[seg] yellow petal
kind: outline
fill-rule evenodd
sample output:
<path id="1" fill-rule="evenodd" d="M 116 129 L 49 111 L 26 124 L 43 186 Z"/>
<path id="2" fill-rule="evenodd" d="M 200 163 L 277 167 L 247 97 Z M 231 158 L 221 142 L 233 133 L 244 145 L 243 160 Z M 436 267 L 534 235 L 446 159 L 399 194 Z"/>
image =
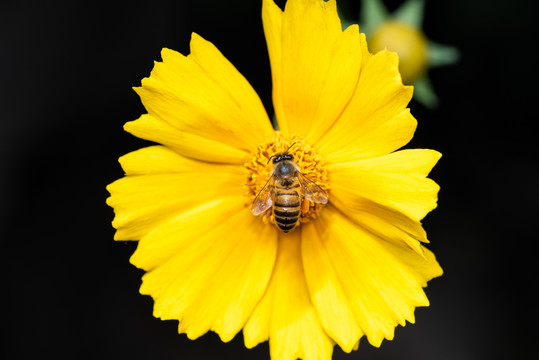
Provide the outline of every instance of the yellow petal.
<path id="1" fill-rule="evenodd" d="M 228 169 L 232 172 L 236 172 L 238 168 L 234 165 L 217 165 L 213 163 L 203 162 L 185 157 L 166 147 L 157 145 L 140 149 L 127 154 L 118 159 L 126 175 L 166 174 L 200 172 L 202 176 L 210 176 L 217 168 L 224 172 Z"/>
<path id="2" fill-rule="evenodd" d="M 211 330 L 219 334 L 223 341 L 229 341 L 238 333 L 266 290 L 274 264 L 277 248 L 277 232 L 275 228 L 268 226 L 255 217 L 244 207 L 216 226 L 207 226 L 202 222 L 196 223 L 203 231 L 192 226 L 186 230 L 185 219 L 176 219 L 158 230 L 164 236 L 161 240 L 159 235 L 149 235 L 155 238 L 151 241 L 158 243 L 163 240 L 166 244 L 159 250 L 166 251 L 171 248 L 169 242 L 174 242 L 175 252 L 171 258 L 144 275 L 140 293 L 150 295 L 155 299 L 154 315 L 163 319 L 180 319 L 179 330 L 193 340 Z M 143 259 L 148 248 L 144 247 L 138 251 L 137 259 Z"/>
<path id="3" fill-rule="evenodd" d="M 414 176 L 425 177 L 431 170 L 441 157 L 441 155 L 438 151 L 427 149 L 404 149 L 387 155 L 374 158 L 350 162 L 341 162 L 330 165 L 332 169 L 338 169 L 342 167 L 355 166 L 361 166 L 365 171 L 404 172 Z"/>
<path id="4" fill-rule="evenodd" d="M 319 233 L 314 225 L 313 221 L 302 226 L 302 256 L 305 275 L 312 301 L 320 318 L 326 332 L 345 352 L 350 352 L 358 342 L 363 333 L 354 317 L 352 309 L 338 277 L 334 269 L 334 265 L 329 257 Z"/>
<path id="5" fill-rule="evenodd" d="M 422 289 L 431 278 L 441 275 L 442 271 L 431 252 L 425 249 L 425 258 L 410 249 L 387 242 L 364 230 L 347 219 L 332 206 L 328 206 L 314 224 L 318 232 L 319 240 L 334 267 L 327 266 L 325 270 L 334 272 L 333 277 L 338 279 L 342 288 L 342 293 L 349 305 L 348 311 L 354 313 L 354 319 L 373 346 L 379 346 L 383 339 L 393 339 L 394 329 L 398 324 L 404 326 L 407 321 L 414 323 L 414 309 L 418 306 L 428 306 L 429 302 Z M 322 289 L 327 278 L 321 278 L 322 283 L 317 283 L 317 277 L 307 273 L 307 278 L 313 281 L 312 289 Z M 321 299 L 317 308 L 319 312 L 328 311 L 332 304 Z"/>
<path id="6" fill-rule="evenodd" d="M 262 102 L 250 84 L 238 71 L 219 51 L 212 43 L 205 40 L 197 34 L 193 32 L 191 43 L 191 52 L 188 57 L 196 62 L 200 67 L 219 87 L 223 89 L 232 97 L 230 106 L 234 105 L 239 113 L 232 123 L 224 126 L 226 130 L 232 125 L 244 138 L 241 139 L 250 143 L 248 150 L 255 146 L 259 145 L 259 141 L 264 140 L 270 137 L 274 136 L 274 131 L 266 112 Z M 232 118 L 229 112 L 226 116 Z M 218 115 L 223 117 L 223 114 Z"/>
<path id="7" fill-rule="evenodd" d="M 271 68 L 273 102 L 275 114 L 278 119 L 285 117 L 282 113 L 282 105 L 281 101 L 282 97 L 282 85 L 279 80 L 281 76 L 282 50 L 282 10 L 275 4 L 273 0 L 263 0 L 262 13 L 263 27 L 267 45 Z M 288 132 L 287 123 L 284 121 L 279 120 L 279 127 L 282 132 Z"/>
<path id="8" fill-rule="evenodd" d="M 205 235 L 209 230 L 219 226 L 229 218 L 241 211 L 245 211 L 245 200 L 239 195 L 212 200 L 205 202 L 198 206 L 179 212 L 169 220 L 160 222 L 155 228 L 141 239 L 137 247 L 136 251 L 132 256 L 130 260 L 134 265 L 147 271 L 159 266 L 178 253 L 182 252 L 188 244 L 183 239 L 196 239 Z"/>
<path id="9" fill-rule="evenodd" d="M 437 151 L 422 149 L 414 149 L 412 150 L 404 150 L 370 159 L 327 165 L 331 174 L 332 188 L 332 195 L 341 200 L 345 206 L 351 202 L 355 202 L 357 197 L 368 199 L 374 202 L 397 210 L 414 220 L 419 221 L 430 211 L 436 207 L 439 186 L 430 179 L 425 177 L 441 156 Z"/>
<path id="10" fill-rule="evenodd" d="M 166 122 L 180 131 L 217 141 L 224 142 L 230 146 L 249 151 L 274 134 L 262 103 L 253 89 L 245 79 L 214 46 L 197 35 L 193 34 L 191 44 L 191 54 L 187 57 L 177 52 L 163 48 L 162 55 L 163 62 L 156 62 L 150 77 L 142 80 L 142 87 L 135 89 L 139 95 L 149 114 Z"/>
<path id="11" fill-rule="evenodd" d="M 328 162 L 350 161 L 377 156 L 389 153 L 405 145 L 413 136 L 417 123 L 406 107 L 412 96 L 413 88 L 403 85 L 398 71 L 398 58 L 396 54 L 386 51 L 382 51 L 370 57 L 361 71 L 356 89 L 350 101 L 337 121 L 316 145 Z"/>
<path id="12" fill-rule="evenodd" d="M 209 174 L 203 171 L 180 174 L 157 174 L 130 176 L 122 178 L 107 186 L 107 190 L 112 194 L 107 200 L 107 204 L 114 208 L 115 214 L 113 225 L 117 230 L 115 240 L 137 240 L 148 233 L 161 223 L 171 218 L 180 212 L 211 200 L 219 199 L 223 197 L 241 195 L 246 177 L 242 166 L 225 166 L 215 164 L 213 173 Z"/>
<path id="13" fill-rule="evenodd" d="M 285 133 L 301 135 L 312 142 L 319 138 L 334 122 L 348 102 L 355 89 L 361 65 L 361 59 L 364 43 L 356 25 L 351 26 L 343 32 L 336 8 L 335 0 L 325 2 L 318 0 L 289 0 L 283 13 L 271 0 L 265 0 L 263 7 L 263 19 L 272 70 L 274 107 L 280 128 Z"/>
<path id="14" fill-rule="evenodd" d="M 323 330 L 319 319 L 310 300 L 301 260 L 301 231 L 295 231 L 280 237 L 277 259 L 270 283 L 264 296 L 249 319 L 244 329 L 245 345 L 250 348 L 269 338 L 270 352 L 272 360 L 293 360 L 300 358 L 305 360 L 318 359 L 330 360 L 333 348 L 333 343 Z"/>
<path id="15" fill-rule="evenodd" d="M 332 204 L 343 212 L 358 225 L 371 232 L 383 239 L 402 246 L 407 246 L 417 252 L 420 256 L 424 256 L 423 248 L 421 242 L 429 243 L 426 234 L 419 221 L 414 220 L 400 212 L 391 208 L 376 203 L 370 200 L 356 196 L 353 192 L 346 189 L 341 188 L 337 191 L 337 195 L 333 194 Z"/>
<path id="16" fill-rule="evenodd" d="M 228 145 L 224 142 L 210 139 L 204 136 L 200 136 L 192 133 L 179 130 L 168 123 L 153 116 L 145 114 L 138 119 L 125 124 L 124 129 L 128 132 L 140 138 L 156 142 L 164 145 L 184 156 L 204 161 L 212 162 L 236 164 L 243 164 L 248 157 L 248 152 L 239 149 L 233 146 Z"/>
<path id="17" fill-rule="evenodd" d="M 371 59 L 372 55 L 369 51 L 365 34 L 361 33 L 360 39 L 361 43 L 361 69 L 364 69 L 367 63 Z"/>

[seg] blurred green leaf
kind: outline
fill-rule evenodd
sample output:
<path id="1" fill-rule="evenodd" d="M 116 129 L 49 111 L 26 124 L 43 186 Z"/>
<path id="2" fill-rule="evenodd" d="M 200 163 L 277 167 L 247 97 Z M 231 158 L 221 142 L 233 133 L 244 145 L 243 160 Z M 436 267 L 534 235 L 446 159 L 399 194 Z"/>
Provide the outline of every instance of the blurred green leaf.
<path id="1" fill-rule="evenodd" d="M 360 31 L 368 34 L 388 17 L 388 12 L 382 0 L 363 0 L 361 4 L 360 13 Z"/>
<path id="2" fill-rule="evenodd" d="M 414 88 L 414 93 L 413 98 L 420 103 L 426 107 L 432 109 L 436 108 L 439 104 L 439 100 L 438 97 L 434 91 L 431 83 L 429 77 L 425 75 L 413 84 Z"/>
<path id="3" fill-rule="evenodd" d="M 422 26 L 424 16 L 425 0 L 409 0 L 404 3 L 394 12 L 392 16 L 396 19 L 410 24 L 420 29 Z"/>
<path id="4" fill-rule="evenodd" d="M 274 130 L 279 131 L 280 129 L 277 119 L 275 114 L 273 114 L 273 116 L 271 118 L 271 123 L 274 129 Z"/>
<path id="5" fill-rule="evenodd" d="M 436 67 L 454 64 L 459 61 L 460 57 L 460 53 L 458 49 L 454 47 L 449 46 L 440 44 L 429 40 L 428 47 L 428 61 L 430 67 Z"/>

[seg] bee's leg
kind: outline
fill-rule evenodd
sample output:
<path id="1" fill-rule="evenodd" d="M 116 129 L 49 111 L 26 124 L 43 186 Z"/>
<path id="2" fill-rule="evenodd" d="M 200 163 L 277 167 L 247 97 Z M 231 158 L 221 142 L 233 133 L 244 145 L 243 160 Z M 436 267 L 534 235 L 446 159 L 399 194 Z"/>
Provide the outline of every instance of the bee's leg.
<path id="1" fill-rule="evenodd" d="M 304 200 L 301 206 L 301 209 L 302 213 L 306 213 L 309 210 L 310 206 L 310 201 L 304 198 Z"/>

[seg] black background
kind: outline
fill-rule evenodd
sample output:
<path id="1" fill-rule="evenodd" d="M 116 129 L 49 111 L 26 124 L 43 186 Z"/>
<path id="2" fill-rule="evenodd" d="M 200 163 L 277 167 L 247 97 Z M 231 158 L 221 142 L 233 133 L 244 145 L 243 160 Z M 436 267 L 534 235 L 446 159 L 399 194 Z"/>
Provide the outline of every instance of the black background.
<path id="1" fill-rule="evenodd" d="M 2 312 L 3 344 L 0 354 L 7 359 L 31 359 L 45 356 L 110 359 L 269 359 L 267 342 L 250 351 L 244 348 L 241 334 L 225 345 L 212 332 L 193 342 L 177 332 L 177 322 L 154 319 L 151 298 L 137 294 L 142 272 L 128 263 L 136 243 L 113 242 L 112 209 L 105 205 L 106 185 L 123 175 L 116 158 L 147 144 L 122 131 L 122 125 L 145 112 L 132 88 L 148 75 L 163 46 L 187 53 L 192 30 L 214 43 L 251 83 L 272 113 L 270 72 L 260 16 L 261 1 L 134 1 L 123 7 L 104 2 L 74 2 L 2 1 L 0 8 L 0 228 L 2 271 Z M 359 351 L 346 355 L 336 348 L 334 359 L 510 359 L 539 357 L 536 341 L 535 252 L 538 198 L 535 123 L 537 119 L 537 32 L 533 23 L 539 9 L 536 1 L 452 1 L 428 1 L 424 28 L 429 39 L 458 47 L 463 55 L 458 65 L 431 70 L 430 76 L 442 103 L 438 110 L 429 110 L 412 101 L 411 108 L 420 125 L 410 147 L 434 148 L 445 154 L 431 175 L 441 186 L 438 208 L 424 220 L 432 248 L 445 271 L 444 277 L 431 281 L 426 291 L 432 306 L 416 309 L 416 324 L 397 328 L 394 341 L 385 341 L 378 350 L 362 339 Z M 348 1 L 349 14 L 358 14 L 358 2 Z M 401 1 L 385 1 L 393 10 Z"/>

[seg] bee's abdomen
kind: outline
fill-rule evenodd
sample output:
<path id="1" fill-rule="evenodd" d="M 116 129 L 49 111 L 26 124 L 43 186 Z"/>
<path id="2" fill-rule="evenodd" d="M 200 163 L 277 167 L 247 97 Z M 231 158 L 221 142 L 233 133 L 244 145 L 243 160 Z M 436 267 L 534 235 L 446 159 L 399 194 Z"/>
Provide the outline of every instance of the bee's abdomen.
<path id="1" fill-rule="evenodd" d="M 273 213 L 276 224 L 282 231 L 286 233 L 293 229 L 297 224 L 299 220 L 301 204 L 301 199 L 296 189 L 278 189 L 275 195 L 275 202 L 273 208 Z"/>

